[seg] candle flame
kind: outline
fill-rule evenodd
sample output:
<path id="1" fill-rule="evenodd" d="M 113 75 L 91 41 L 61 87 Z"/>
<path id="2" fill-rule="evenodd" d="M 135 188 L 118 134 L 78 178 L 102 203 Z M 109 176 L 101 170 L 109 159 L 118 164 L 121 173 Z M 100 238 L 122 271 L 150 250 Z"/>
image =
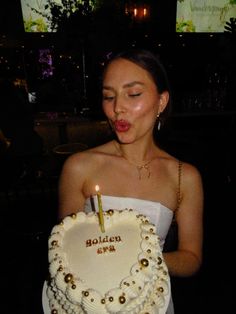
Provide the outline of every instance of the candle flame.
<path id="1" fill-rule="evenodd" d="M 98 184 L 97 186 L 96 184 L 95 188 L 96 192 L 99 192 L 100 189 Z"/>

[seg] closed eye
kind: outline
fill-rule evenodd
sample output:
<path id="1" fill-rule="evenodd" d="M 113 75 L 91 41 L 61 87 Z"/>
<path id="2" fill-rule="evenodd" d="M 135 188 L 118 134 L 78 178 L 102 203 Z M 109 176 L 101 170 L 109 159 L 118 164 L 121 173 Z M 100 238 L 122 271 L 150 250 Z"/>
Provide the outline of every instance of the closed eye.
<path id="1" fill-rule="evenodd" d="M 141 93 L 137 93 L 129 94 L 129 97 L 137 97 L 141 95 L 143 93 L 139 92 Z"/>
<path id="2" fill-rule="evenodd" d="M 103 96 L 103 100 L 113 100 L 114 98 L 114 96 Z"/>

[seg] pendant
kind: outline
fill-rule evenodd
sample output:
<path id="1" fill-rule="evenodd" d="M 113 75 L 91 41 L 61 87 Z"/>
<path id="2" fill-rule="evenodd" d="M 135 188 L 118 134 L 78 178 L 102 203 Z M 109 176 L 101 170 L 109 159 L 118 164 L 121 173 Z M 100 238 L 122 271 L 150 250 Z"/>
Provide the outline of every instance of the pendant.
<path id="1" fill-rule="evenodd" d="M 145 164 L 140 166 L 136 166 L 137 170 L 138 170 L 139 180 L 143 179 L 142 178 L 142 170 L 146 170 L 147 174 L 147 178 L 149 179 L 151 175 L 151 173 L 149 163 L 151 162 L 149 162 Z"/>

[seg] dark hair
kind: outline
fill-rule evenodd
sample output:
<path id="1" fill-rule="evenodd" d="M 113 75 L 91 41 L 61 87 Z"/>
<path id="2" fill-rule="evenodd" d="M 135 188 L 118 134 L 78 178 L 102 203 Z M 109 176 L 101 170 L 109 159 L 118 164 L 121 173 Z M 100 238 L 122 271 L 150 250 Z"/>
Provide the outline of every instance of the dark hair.
<path id="1" fill-rule="evenodd" d="M 169 101 L 165 109 L 160 116 L 161 123 L 163 124 L 167 117 L 170 113 L 171 109 L 171 92 L 169 82 L 166 71 L 164 66 L 160 60 L 159 56 L 149 50 L 133 48 L 125 51 L 119 52 L 111 56 L 106 62 L 103 74 L 104 75 L 109 64 L 115 60 L 121 58 L 128 60 L 132 62 L 146 70 L 152 77 L 157 89 L 159 93 L 163 93 L 164 91 L 168 91 L 169 95 Z"/>

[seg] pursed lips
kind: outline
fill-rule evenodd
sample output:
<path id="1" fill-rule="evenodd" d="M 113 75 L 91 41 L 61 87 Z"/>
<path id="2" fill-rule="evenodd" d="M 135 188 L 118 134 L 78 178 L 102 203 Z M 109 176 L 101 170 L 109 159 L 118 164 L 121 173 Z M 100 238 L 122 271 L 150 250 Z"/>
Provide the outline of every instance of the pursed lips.
<path id="1" fill-rule="evenodd" d="M 128 121 L 122 120 L 116 120 L 114 123 L 115 129 L 116 131 L 121 132 L 125 132 L 129 130 L 131 126 L 131 125 Z"/>

